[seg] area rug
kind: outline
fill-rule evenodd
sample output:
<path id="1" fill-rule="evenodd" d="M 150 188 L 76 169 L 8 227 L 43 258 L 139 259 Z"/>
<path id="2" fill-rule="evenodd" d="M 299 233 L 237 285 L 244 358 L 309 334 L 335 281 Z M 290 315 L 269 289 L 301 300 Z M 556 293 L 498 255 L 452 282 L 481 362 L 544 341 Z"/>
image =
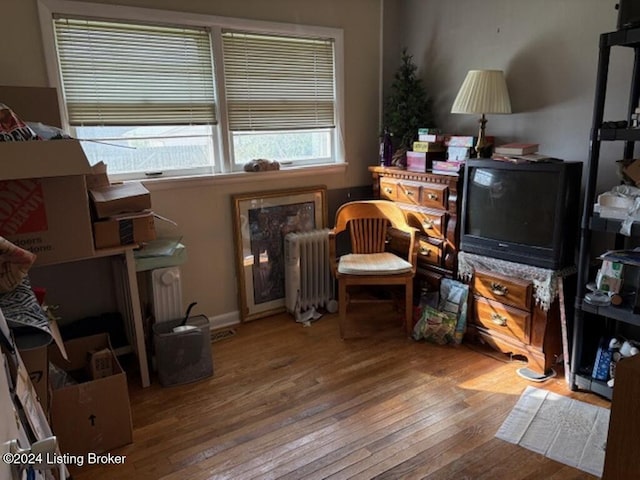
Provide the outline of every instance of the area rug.
<path id="1" fill-rule="evenodd" d="M 527 387 L 513 409 L 496 434 L 497 438 L 519 445 L 554 460 L 600 477 L 603 471 L 607 433 L 609 422 L 610 410 L 565 397 L 542 389 Z"/>

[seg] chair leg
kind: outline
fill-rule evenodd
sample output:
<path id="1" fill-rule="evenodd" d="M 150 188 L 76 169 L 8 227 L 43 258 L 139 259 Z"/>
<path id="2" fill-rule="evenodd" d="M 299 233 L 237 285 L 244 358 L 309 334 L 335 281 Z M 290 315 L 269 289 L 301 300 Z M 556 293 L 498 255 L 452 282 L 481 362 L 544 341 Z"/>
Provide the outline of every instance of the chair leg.
<path id="1" fill-rule="evenodd" d="M 339 304 L 339 315 L 340 335 L 343 340 L 345 338 L 346 328 L 347 307 L 348 299 L 347 293 L 346 282 L 339 280 L 339 292 L 338 296 Z"/>
<path id="2" fill-rule="evenodd" d="M 409 336 L 411 336 L 413 328 L 413 279 L 412 279 L 406 283 L 405 290 L 405 333 Z"/>

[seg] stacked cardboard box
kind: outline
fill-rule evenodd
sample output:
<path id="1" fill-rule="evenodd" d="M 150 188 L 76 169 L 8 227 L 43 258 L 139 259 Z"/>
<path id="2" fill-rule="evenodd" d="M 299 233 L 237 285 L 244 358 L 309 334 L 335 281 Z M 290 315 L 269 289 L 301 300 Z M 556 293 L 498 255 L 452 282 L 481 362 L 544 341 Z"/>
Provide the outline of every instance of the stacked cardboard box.
<path id="1" fill-rule="evenodd" d="M 151 200 L 149 191 L 139 182 L 132 182 L 124 184 L 112 184 L 99 186 L 89 189 L 90 197 L 92 201 L 92 213 L 95 220 L 93 224 L 95 244 L 96 249 L 114 247 L 130 244 L 139 244 L 156 238 L 153 212 L 151 210 Z"/>

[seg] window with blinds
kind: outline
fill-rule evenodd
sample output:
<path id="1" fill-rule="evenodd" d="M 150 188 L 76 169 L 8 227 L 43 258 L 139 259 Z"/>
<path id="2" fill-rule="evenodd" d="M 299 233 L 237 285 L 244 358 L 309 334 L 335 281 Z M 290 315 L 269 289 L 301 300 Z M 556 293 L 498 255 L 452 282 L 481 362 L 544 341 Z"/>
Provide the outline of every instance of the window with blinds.
<path id="1" fill-rule="evenodd" d="M 43 32 L 55 38 L 55 61 L 72 135 L 89 141 L 82 143 L 91 162 L 105 161 L 110 175 L 120 179 L 232 172 L 242 170 L 245 163 L 255 159 L 278 160 L 282 168 L 344 162 L 336 133 L 341 122 L 336 66 L 336 35 L 342 33 L 334 29 L 261 22 L 259 31 L 251 30 L 258 22 L 191 14 L 186 21 L 177 13 L 124 8 L 75 2 L 63 11 L 51 11 L 52 23 L 47 26 L 43 23 Z"/>
<path id="2" fill-rule="evenodd" d="M 85 152 L 92 162 L 104 161 L 110 174 L 130 176 L 169 176 L 184 173 L 212 173 L 212 126 L 216 124 L 216 107 L 210 33 L 208 29 L 164 26 L 89 19 L 57 17 L 54 22 L 60 79 L 64 93 L 68 122 L 76 137 L 92 141 L 84 143 Z"/>
<path id="3" fill-rule="evenodd" d="M 223 41 L 225 84 L 230 131 L 291 130 L 310 128 L 333 128 L 335 95 L 334 78 L 333 41 L 327 40 L 258 35 L 245 32 L 225 31 L 222 36 Z"/>
<path id="4" fill-rule="evenodd" d="M 60 68 L 70 125 L 175 125 L 212 124 L 216 122 L 211 46 L 209 32 L 205 29 L 179 28 L 67 18 L 57 18 L 54 23 Z"/>
<path id="5" fill-rule="evenodd" d="M 229 129 L 233 140 L 234 161 L 236 166 L 256 157 L 274 159 L 286 164 L 325 163 L 332 161 L 335 120 L 335 92 L 334 43 L 332 39 L 307 38 L 258 34 L 242 31 L 223 30 L 222 35 L 224 58 L 224 76 Z"/>

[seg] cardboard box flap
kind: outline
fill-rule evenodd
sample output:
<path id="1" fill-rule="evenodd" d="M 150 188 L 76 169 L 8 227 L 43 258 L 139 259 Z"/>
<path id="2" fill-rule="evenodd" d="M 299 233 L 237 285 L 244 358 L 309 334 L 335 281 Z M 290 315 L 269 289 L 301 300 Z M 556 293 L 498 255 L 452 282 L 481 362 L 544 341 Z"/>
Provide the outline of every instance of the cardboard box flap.
<path id="1" fill-rule="evenodd" d="M 111 348 L 108 334 L 104 333 L 78 338 L 64 342 L 66 353 L 66 360 L 58 348 L 49 348 L 49 357 L 51 362 L 67 371 L 83 369 L 87 363 L 87 351 L 100 350 L 107 348 Z"/>
<path id="2" fill-rule="evenodd" d="M 134 197 L 143 196 L 147 196 L 150 192 L 139 182 L 127 182 L 129 183 L 115 184 L 102 187 L 91 189 L 90 193 L 95 202 L 107 202 Z"/>
<path id="3" fill-rule="evenodd" d="M 107 172 L 107 167 L 102 160 L 91 166 L 91 173 L 85 176 L 88 191 L 95 188 L 105 187 L 110 184 L 109 178 Z"/>
<path id="4" fill-rule="evenodd" d="M 0 86 L 0 102 L 6 105 L 24 122 L 40 122 L 44 124 L 60 128 L 62 127 L 57 93 L 56 88 L 46 87 Z"/>
<path id="5" fill-rule="evenodd" d="M 30 178 L 38 178 L 80 175 L 91 173 L 91 168 L 79 141 L 75 140 L 44 140 L 42 141 L 10 142 L 0 142 L 0 156 L 3 160 L 0 164 L 0 178 L 7 180 Z"/>

